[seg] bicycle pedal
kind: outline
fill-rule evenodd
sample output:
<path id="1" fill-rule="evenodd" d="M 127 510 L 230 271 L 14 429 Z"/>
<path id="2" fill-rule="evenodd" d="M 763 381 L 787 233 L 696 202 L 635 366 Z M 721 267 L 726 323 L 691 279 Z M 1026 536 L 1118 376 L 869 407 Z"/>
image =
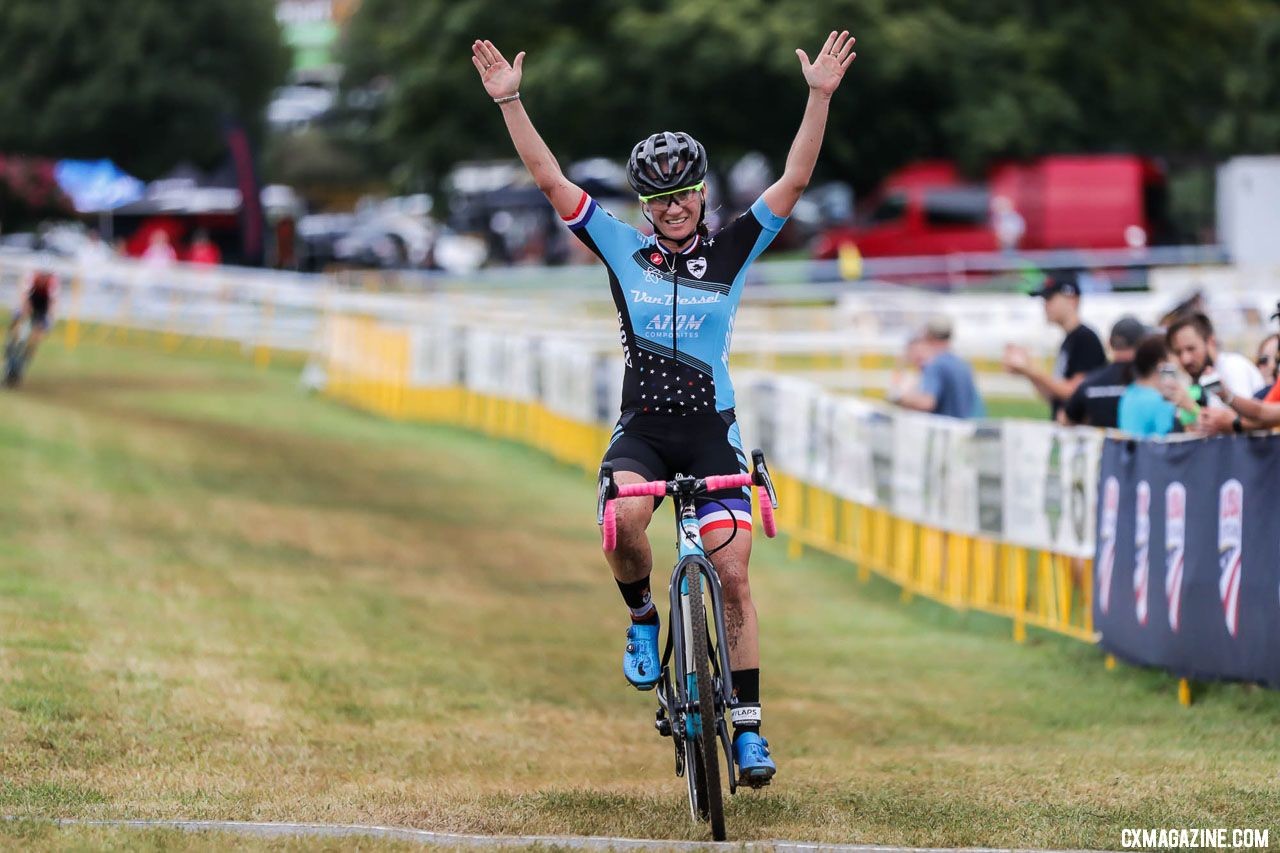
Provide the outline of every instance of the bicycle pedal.
<path id="1" fill-rule="evenodd" d="M 774 774 L 767 770 L 759 770 L 748 773 L 743 773 L 739 780 L 739 785 L 749 787 L 753 789 L 759 789 L 770 785 Z"/>

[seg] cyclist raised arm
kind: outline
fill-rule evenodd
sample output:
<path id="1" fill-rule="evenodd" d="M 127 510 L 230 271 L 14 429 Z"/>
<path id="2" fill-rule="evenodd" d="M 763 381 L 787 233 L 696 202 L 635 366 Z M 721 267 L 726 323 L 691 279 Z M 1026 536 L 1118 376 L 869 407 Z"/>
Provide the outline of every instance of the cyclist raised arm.
<path id="1" fill-rule="evenodd" d="M 511 138 L 519 156 L 540 190 L 548 199 L 558 214 L 566 218 L 572 216 L 582 200 L 583 191 L 565 177 L 556 159 L 532 123 L 520 99 L 519 88 L 522 77 L 524 51 L 517 53 L 513 64 L 509 63 L 493 43 L 487 40 L 476 40 L 473 44 L 472 62 L 479 73 L 486 92 L 500 107 Z"/>
<path id="2" fill-rule="evenodd" d="M 816 59 L 812 63 L 803 49 L 796 50 L 809 91 L 805 112 L 799 129 L 789 152 L 782 176 L 764 192 L 763 197 L 770 210 L 779 217 L 788 217 L 810 181 L 824 137 L 830 100 L 856 56 L 852 49 L 856 41 L 847 31 L 838 32 L 832 31 Z"/>

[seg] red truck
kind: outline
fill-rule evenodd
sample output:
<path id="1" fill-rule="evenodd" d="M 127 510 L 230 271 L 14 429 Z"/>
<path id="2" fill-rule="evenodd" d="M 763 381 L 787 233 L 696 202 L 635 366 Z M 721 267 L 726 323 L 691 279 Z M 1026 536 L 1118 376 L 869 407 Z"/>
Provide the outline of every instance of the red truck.
<path id="1" fill-rule="evenodd" d="M 1001 163 L 992 168 L 985 183 L 964 182 L 954 164 L 944 161 L 922 161 L 893 173 L 872 197 L 860 224 L 829 229 L 818 237 L 814 252 L 818 259 L 836 258 L 841 245 L 853 243 L 864 257 L 923 255 L 997 251 L 1000 247 L 993 221 L 993 203 L 1011 205 L 1026 225 L 1016 244 L 1018 249 L 1116 248 L 1164 241 L 1166 234 L 1166 176 L 1152 159 L 1129 155 L 1058 155 L 1023 163 Z"/>

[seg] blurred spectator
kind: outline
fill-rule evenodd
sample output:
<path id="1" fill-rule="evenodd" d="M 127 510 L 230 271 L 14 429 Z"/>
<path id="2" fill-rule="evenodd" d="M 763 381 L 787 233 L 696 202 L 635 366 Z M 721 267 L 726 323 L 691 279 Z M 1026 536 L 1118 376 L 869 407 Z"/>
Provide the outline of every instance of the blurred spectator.
<path id="1" fill-rule="evenodd" d="M 1024 376 L 1032 383 L 1036 390 L 1052 406 L 1052 417 L 1056 420 L 1064 402 L 1070 398 L 1088 373 L 1107 365 L 1107 357 L 1097 333 L 1081 322 L 1079 315 L 1080 291 L 1074 276 L 1059 275 L 1046 278 L 1041 288 L 1031 295 L 1043 298 L 1046 320 L 1062 328 L 1066 335 L 1061 345 L 1052 374 L 1047 373 L 1033 361 L 1025 348 L 1011 343 L 1005 347 L 1004 366 L 1009 372 Z"/>
<path id="2" fill-rule="evenodd" d="M 189 263 L 201 265 L 218 265 L 221 261 L 221 254 L 219 249 L 211 240 L 208 233 L 205 229 L 198 229 L 195 233 L 189 254 Z"/>
<path id="3" fill-rule="evenodd" d="M 1026 226 L 1024 218 L 1017 212 L 1011 199 L 1003 194 L 993 197 L 991 204 L 991 220 L 997 243 L 1002 252 L 1010 253 L 1015 251 L 1021 239 L 1025 232 Z"/>
<path id="4" fill-rule="evenodd" d="M 1275 382 L 1277 369 L 1277 348 L 1280 343 L 1280 336 L 1270 335 L 1259 344 L 1257 363 L 1264 382 L 1270 384 L 1251 398 L 1239 397 L 1230 389 L 1223 387 L 1216 392 L 1217 396 L 1228 408 L 1204 410 L 1196 425 L 1196 431 L 1206 435 L 1256 429 L 1280 427 L 1280 383 Z"/>
<path id="5" fill-rule="evenodd" d="M 971 367 L 951 350 L 952 323 L 948 318 L 939 316 L 931 319 L 918 336 L 908 344 L 907 357 L 921 372 L 919 383 L 914 389 L 904 389 L 895 383 L 890 388 L 886 398 L 891 402 L 908 409 L 959 418 L 982 418 L 985 414 L 985 406 L 977 389 Z"/>
<path id="6" fill-rule="evenodd" d="M 1178 408 L 1191 410 L 1196 407 L 1184 388 L 1162 381 L 1161 368 L 1167 373 L 1175 370 L 1164 335 L 1156 334 L 1145 337 L 1135 350 L 1133 362 L 1134 379 L 1121 396 L 1118 408 L 1118 425 L 1120 430 L 1137 437 L 1164 436 L 1178 429 Z M 1165 399 L 1169 393 L 1174 399 Z"/>
<path id="7" fill-rule="evenodd" d="M 162 229 L 156 229 L 151 233 L 148 246 L 142 255 L 142 261 L 149 268 L 155 270 L 165 270 L 172 266 L 177 258 L 176 253 L 171 243 L 167 232 Z"/>
<path id="8" fill-rule="evenodd" d="M 1113 362 L 1088 374 L 1064 405 L 1061 414 L 1064 423 L 1089 425 L 1102 428 L 1116 428 L 1118 424 L 1118 412 L 1119 400 L 1133 379 L 1133 360 L 1137 346 L 1150 332 L 1136 317 L 1124 316 L 1113 325 L 1109 339 Z"/>
<path id="9" fill-rule="evenodd" d="M 1222 401 L 1215 395 L 1205 393 L 1202 386 L 1215 378 L 1233 395 L 1251 397 L 1265 385 L 1262 375 L 1253 362 L 1238 353 L 1220 352 L 1212 324 L 1206 314 L 1196 312 L 1176 319 L 1168 328 L 1167 343 L 1174 356 L 1196 384 L 1193 388 L 1193 399 L 1202 406 L 1224 407 Z"/>
<path id="10" fill-rule="evenodd" d="M 1261 341 L 1258 346 L 1256 363 L 1265 384 L 1265 388 L 1253 394 L 1256 399 L 1265 399 L 1275 384 L 1277 367 L 1277 354 L 1280 347 L 1280 335 L 1272 334 Z"/>
<path id="11" fill-rule="evenodd" d="M 1207 312 L 1206 301 L 1203 292 L 1197 291 L 1173 307 L 1161 317 L 1158 325 L 1163 328 L 1168 328 L 1175 322 L 1183 318 L 1194 314 Z"/>
<path id="12" fill-rule="evenodd" d="M 298 269 L 297 240 L 297 228 L 293 217 L 284 217 L 275 224 L 274 233 L 274 266 L 281 269 Z"/>

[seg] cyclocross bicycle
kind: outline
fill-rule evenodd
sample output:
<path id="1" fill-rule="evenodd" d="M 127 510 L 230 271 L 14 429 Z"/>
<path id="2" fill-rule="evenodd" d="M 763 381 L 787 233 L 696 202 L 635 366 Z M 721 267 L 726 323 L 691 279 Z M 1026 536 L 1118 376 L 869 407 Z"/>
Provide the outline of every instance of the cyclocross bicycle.
<path id="1" fill-rule="evenodd" d="M 24 318 L 6 341 L 5 352 L 5 362 L 4 385 L 8 387 L 17 387 L 27 366 L 28 344 L 31 328 L 30 318 Z"/>
<path id="2" fill-rule="evenodd" d="M 692 819 L 710 823 L 714 840 L 723 841 L 726 837 L 717 742 L 723 751 L 731 794 L 736 793 L 738 775 L 725 714 L 732 703 L 733 691 L 720 579 L 702 544 L 695 500 L 717 490 L 754 486 L 767 492 L 759 502 L 763 530 L 768 538 L 777 535 L 774 514 L 778 502 L 761 450 L 752 451 L 752 473 L 695 478 L 678 474 L 672 480 L 616 485 L 611 463 L 601 465 L 598 488 L 597 521 L 602 529 L 604 550 L 611 551 L 616 547 L 615 499 L 628 496 L 672 497 L 675 506 L 678 558 L 669 584 L 670 615 L 657 692 L 659 703 L 654 724 L 661 736 L 673 738 L 676 775 L 686 778 Z M 730 539 L 710 553 L 724 547 L 738 533 L 736 523 Z"/>

